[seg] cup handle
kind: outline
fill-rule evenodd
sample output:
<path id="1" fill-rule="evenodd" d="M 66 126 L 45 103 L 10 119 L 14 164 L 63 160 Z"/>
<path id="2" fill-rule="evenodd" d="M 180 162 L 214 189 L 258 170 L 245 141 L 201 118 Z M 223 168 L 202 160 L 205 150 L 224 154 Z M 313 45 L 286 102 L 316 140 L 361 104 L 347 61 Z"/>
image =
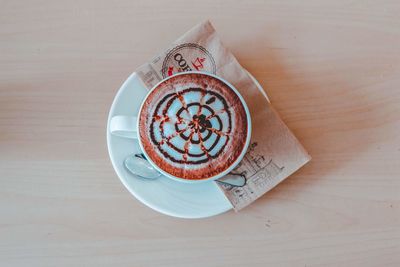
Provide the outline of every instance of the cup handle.
<path id="1" fill-rule="evenodd" d="M 133 116 L 125 116 L 119 115 L 111 118 L 110 125 L 110 130 L 111 134 L 122 137 L 127 138 L 136 139 L 138 138 L 137 131 L 137 117 Z"/>

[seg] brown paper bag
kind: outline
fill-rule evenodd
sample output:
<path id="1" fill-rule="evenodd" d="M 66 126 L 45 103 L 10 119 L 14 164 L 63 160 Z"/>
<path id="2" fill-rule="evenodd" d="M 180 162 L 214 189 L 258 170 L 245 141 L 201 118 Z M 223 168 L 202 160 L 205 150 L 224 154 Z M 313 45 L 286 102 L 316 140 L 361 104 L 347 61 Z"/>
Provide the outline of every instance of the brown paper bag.
<path id="1" fill-rule="evenodd" d="M 226 49 L 221 42 L 210 22 L 207 21 L 196 26 L 173 43 L 170 47 L 150 61 L 139 67 L 136 72 L 149 90 L 162 79 L 178 72 L 193 70 L 209 72 L 217 75 L 228 81 L 237 88 L 245 100 L 249 108 L 252 121 L 252 135 L 249 148 L 244 158 L 234 171 L 246 177 L 248 183 L 243 187 L 234 187 L 222 183 L 216 182 L 225 195 L 237 211 L 248 205 L 264 194 L 301 167 L 311 159 L 303 147 L 282 121 L 271 105 L 264 92 L 259 90 L 256 84 L 245 70 L 238 62 L 231 52 Z"/>

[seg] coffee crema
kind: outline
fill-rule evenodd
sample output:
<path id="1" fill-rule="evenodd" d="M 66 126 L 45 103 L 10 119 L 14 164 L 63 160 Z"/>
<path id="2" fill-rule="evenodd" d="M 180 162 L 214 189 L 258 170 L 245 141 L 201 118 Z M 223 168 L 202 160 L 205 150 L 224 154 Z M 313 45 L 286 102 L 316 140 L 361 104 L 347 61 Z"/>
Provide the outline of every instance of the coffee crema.
<path id="1" fill-rule="evenodd" d="M 162 170 L 176 177 L 191 180 L 198 180 L 205 179 L 215 176 L 229 168 L 241 154 L 246 144 L 248 128 L 247 113 L 238 95 L 227 85 L 215 77 L 200 73 L 188 73 L 184 75 L 177 75 L 161 83 L 149 93 L 142 107 L 139 117 L 139 136 L 143 149 L 151 161 Z"/>

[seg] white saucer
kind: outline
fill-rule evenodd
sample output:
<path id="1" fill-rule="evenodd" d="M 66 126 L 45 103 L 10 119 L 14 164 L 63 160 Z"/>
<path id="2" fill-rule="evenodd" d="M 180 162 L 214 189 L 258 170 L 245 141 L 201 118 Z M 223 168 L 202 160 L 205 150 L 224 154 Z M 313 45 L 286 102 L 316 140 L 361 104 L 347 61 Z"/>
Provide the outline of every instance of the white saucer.
<path id="1" fill-rule="evenodd" d="M 111 107 L 108 118 L 107 129 L 107 142 L 109 154 L 112 164 L 118 176 L 127 189 L 140 201 L 149 207 L 164 214 L 176 217 L 185 218 L 201 218 L 213 216 L 230 210 L 232 206 L 221 191 L 213 181 L 196 184 L 184 183 L 172 180 L 162 176 L 155 180 L 147 180 L 136 176 L 127 171 L 123 165 L 124 159 L 131 154 L 140 152 L 138 143 L 134 140 L 118 137 L 110 134 L 109 127 L 110 120 L 113 116 L 120 115 L 126 115 L 133 116 L 138 113 L 141 103 L 148 91 L 143 87 L 142 83 L 136 73 L 132 73 L 123 84 L 116 95 Z M 259 84 L 251 74 L 249 74 L 257 84 L 260 90 L 268 100 L 267 96 Z"/>

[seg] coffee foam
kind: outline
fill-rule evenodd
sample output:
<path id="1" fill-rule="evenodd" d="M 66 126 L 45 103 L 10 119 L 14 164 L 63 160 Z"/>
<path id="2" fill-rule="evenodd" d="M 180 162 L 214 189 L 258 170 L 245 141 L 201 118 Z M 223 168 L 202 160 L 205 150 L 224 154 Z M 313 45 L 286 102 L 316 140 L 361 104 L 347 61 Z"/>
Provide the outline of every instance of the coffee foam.
<path id="1" fill-rule="evenodd" d="M 145 102 L 139 117 L 139 133 L 144 150 L 149 157 L 158 167 L 174 176 L 186 179 L 204 179 L 216 175 L 229 167 L 240 154 L 243 149 L 247 134 L 247 116 L 239 97 L 225 84 L 216 78 L 202 74 L 193 73 L 184 75 L 178 75 L 162 83 L 150 93 Z"/>

